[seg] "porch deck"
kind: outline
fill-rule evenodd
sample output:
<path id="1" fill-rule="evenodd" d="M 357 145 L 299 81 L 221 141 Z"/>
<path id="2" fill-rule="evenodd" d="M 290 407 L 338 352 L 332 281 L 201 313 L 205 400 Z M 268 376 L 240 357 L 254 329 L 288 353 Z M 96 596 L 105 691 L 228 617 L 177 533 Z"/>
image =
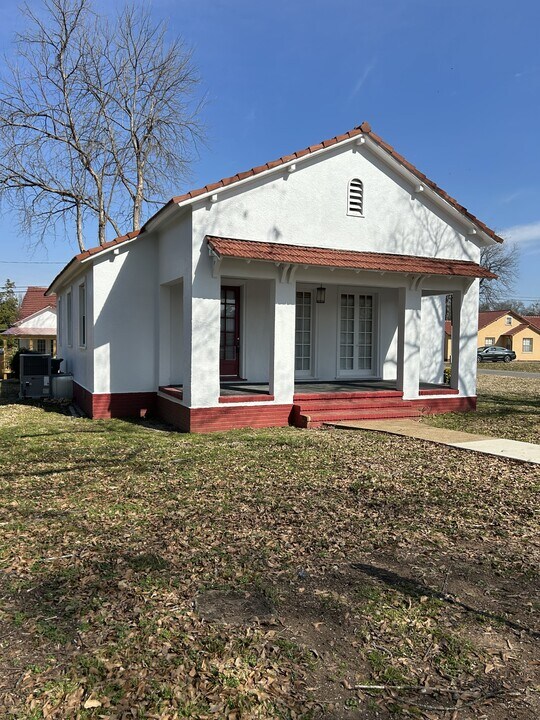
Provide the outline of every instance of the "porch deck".
<path id="1" fill-rule="evenodd" d="M 294 400 L 311 399 L 320 398 L 329 400 L 333 397 L 347 398 L 362 397 L 402 397 L 402 393 L 397 388 L 396 381 L 374 380 L 338 380 L 334 381 L 300 381 L 295 383 L 294 394 Z M 251 383 L 239 381 L 221 381 L 219 403 L 248 402 L 261 402 L 273 400 L 268 383 Z M 455 395 L 458 391 L 441 384 L 420 383 L 420 395 Z M 160 391 L 178 399 L 182 399 L 183 389 L 181 385 L 161 386 Z"/>

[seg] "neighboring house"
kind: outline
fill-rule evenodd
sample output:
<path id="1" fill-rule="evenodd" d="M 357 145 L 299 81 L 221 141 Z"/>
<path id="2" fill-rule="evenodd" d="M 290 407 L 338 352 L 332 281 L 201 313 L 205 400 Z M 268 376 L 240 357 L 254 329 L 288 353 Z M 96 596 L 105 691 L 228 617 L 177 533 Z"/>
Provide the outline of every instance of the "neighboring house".
<path id="1" fill-rule="evenodd" d="M 30 286 L 26 292 L 20 307 L 17 322 L 1 334 L 6 338 L 16 339 L 19 349 L 26 349 L 44 353 L 56 354 L 56 338 L 57 330 L 56 295 L 45 296 L 46 287 Z"/>
<path id="2" fill-rule="evenodd" d="M 540 361 L 540 318 L 533 316 L 529 317 L 520 315 L 511 310 L 500 310 L 496 311 L 479 312 L 478 333 L 477 347 L 489 345 L 500 346 L 515 352 L 517 360 Z"/>
<path id="3" fill-rule="evenodd" d="M 475 408 L 476 398 L 476 347 L 479 277 L 495 277 L 479 265 L 480 247 L 502 241 L 496 234 L 398 154 L 365 124 L 343 135 L 170 200 L 138 231 L 74 256 L 47 290 L 58 294 L 59 351 L 73 377 L 76 402 L 92 417 L 140 415 L 149 410 L 188 431 L 294 424 L 305 427 L 328 420 L 361 417 L 389 417 Z M 452 294 L 454 314 L 451 388 L 443 386 L 445 298 Z"/>

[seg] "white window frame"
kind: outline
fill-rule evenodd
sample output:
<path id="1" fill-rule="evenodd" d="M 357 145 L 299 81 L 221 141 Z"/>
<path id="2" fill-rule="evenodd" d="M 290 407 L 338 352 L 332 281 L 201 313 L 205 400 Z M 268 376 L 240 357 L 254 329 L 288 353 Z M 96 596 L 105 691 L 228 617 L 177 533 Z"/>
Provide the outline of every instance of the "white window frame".
<path id="1" fill-rule="evenodd" d="M 86 348 L 87 336 L 87 311 L 86 288 L 86 282 L 81 282 L 78 287 L 78 334 L 79 348 Z"/>
<path id="2" fill-rule="evenodd" d="M 300 370 L 296 369 L 296 363 L 297 359 L 296 352 L 296 341 L 295 344 L 295 377 L 300 379 L 303 378 L 314 378 L 314 357 L 315 335 L 315 305 L 314 300 L 315 290 L 311 288 L 296 287 L 296 293 L 305 293 L 310 295 L 310 305 L 311 309 L 310 318 L 310 354 L 309 358 L 310 362 L 310 367 L 306 370 Z M 295 341 L 297 332 L 296 325 L 296 310 L 295 313 Z"/>
<path id="3" fill-rule="evenodd" d="M 63 320 L 63 298 L 59 297 L 57 301 L 57 343 L 60 347 L 62 345 L 63 335 L 63 330 L 62 326 Z"/>
<path id="4" fill-rule="evenodd" d="M 527 354 L 533 352 L 533 338 L 531 337 L 529 338 L 522 338 L 522 352 Z M 526 349 L 526 343 L 530 343 Z"/>
<path id="5" fill-rule="evenodd" d="M 505 318 L 505 324 L 509 326 L 513 325 L 512 324 L 512 317 L 508 315 Z"/>
<path id="6" fill-rule="evenodd" d="M 485 337 L 485 341 L 484 345 L 487 346 L 494 346 L 495 344 L 495 337 Z"/>
<path id="7" fill-rule="evenodd" d="M 343 286 L 339 286 L 337 290 L 336 307 L 336 377 L 354 379 L 375 379 L 381 377 L 380 366 L 380 342 L 379 293 L 370 288 Z M 372 364 L 370 374 L 363 372 L 357 367 L 358 361 L 357 353 L 359 332 L 358 331 L 359 315 L 357 311 L 357 300 L 359 295 L 368 295 L 372 297 Z M 341 345 L 340 341 L 341 323 L 341 294 L 355 294 L 355 321 L 354 344 L 354 365 L 353 370 L 341 370 Z"/>
<path id="8" fill-rule="evenodd" d="M 73 344 L 73 300 L 72 287 L 66 292 L 66 326 L 67 324 L 66 332 L 67 346 L 72 348 Z"/>

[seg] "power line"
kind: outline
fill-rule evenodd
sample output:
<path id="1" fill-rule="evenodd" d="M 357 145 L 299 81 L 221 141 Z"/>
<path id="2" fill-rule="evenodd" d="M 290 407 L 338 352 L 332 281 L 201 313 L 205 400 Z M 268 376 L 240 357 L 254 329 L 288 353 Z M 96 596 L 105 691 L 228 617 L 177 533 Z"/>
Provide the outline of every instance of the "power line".
<path id="1" fill-rule="evenodd" d="M 62 265 L 66 264 L 66 261 L 12 261 L 0 260 L 0 264 L 10 264 L 8 265 L 17 264 L 62 264 Z"/>

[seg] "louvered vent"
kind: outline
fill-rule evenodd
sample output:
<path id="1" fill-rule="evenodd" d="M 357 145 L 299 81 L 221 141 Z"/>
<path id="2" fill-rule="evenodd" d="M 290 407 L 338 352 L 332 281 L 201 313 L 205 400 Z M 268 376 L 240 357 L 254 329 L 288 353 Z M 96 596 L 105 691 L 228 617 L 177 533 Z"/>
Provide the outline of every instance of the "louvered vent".
<path id="1" fill-rule="evenodd" d="M 355 216 L 363 216 L 363 182 L 356 178 L 349 181 L 348 198 L 348 215 Z"/>

